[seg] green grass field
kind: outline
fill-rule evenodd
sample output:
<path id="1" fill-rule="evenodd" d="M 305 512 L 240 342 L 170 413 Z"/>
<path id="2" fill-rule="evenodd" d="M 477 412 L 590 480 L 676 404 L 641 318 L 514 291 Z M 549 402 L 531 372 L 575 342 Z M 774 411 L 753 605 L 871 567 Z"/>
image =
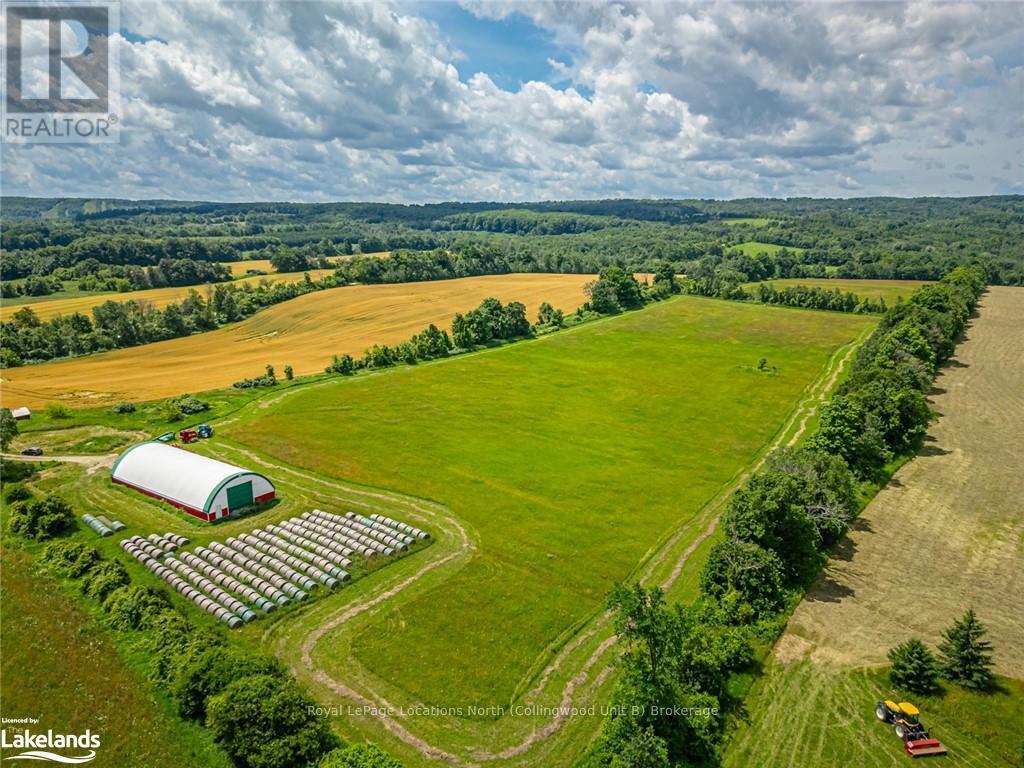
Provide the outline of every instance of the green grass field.
<path id="1" fill-rule="evenodd" d="M 765 283 L 779 289 L 794 286 L 816 287 L 825 290 L 838 290 L 845 293 L 850 292 L 862 298 L 884 299 L 888 305 L 894 304 L 901 298 L 905 300 L 918 288 L 929 283 L 931 281 L 909 280 L 882 280 L 823 278 L 790 278 L 765 281 Z M 743 287 L 752 287 L 759 283 L 750 283 Z"/>
<path id="2" fill-rule="evenodd" d="M 738 730 L 723 758 L 722 768 L 788 768 L 792 766 L 816 766 L 822 768 L 895 768 L 910 763 L 891 727 L 878 722 L 873 714 L 876 701 L 889 698 L 906 699 L 893 689 L 885 672 L 877 669 L 847 669 L 805 661 L 772 665 L 756 684 L 746 703 L 750 723 Z M 941 695 L 909 697 L 921 710 L 921 718 L 933 736 L 940 739 L 949 749 L 949 755 L 934 760 L 939 766 L 982 768 L 1008 768 L 1019 765 L 1021 741 L 1020 724 L 1024 722 L 1024 683 L 1004 678 L 993 693 L 971 693 L 947 683 Z"/>
<path id="3" fill-rule="evenodd" d="M 721 219 L 719 223 L 729 226 L 735 226 L 743 224 L 757 227 L 764 226 L 771 223 L 772 219 L 760 217 L 744 217 L 740 218 Z"/>
<path id="4" fill-rule="evenodd" d="M 781 246 L 776 244 L 753 241 L 747 241 L 734 245 L 724 246 L 724 250 L 727 252 L 737 251 L 750 256 L 755 256 L 762 253 L 766 253 L 772 255 L 784 249 L 794 253 L 802 253 L 805 249 L 794 246 Z"/>
<path id="5" fill-rule="evenodd" d="M 167 703 L 154 701 L 145 682 L 123 661 L 110 637 L 55 581 L 34 571 L 29 553 L 4 546 L 0 586 L 3 608 L 3 710 L 5 717 L 38 717 L 39 725 L 29 727 L 36 733 L 51 728 L 56 732 L 80 733 L 88 728 L 102 740 L 93 764 L 99 768 L 120 768 L 124 766 L 211 766 L 229 768 L 228 758 L 214 748 L 208 734 L 179 720 Z"/>
<path id="6" fill-rule="evenodd" d="M 532 342 L 436 364 L 310 388 L 228 428 L 227 436 L 290 463 L 366 485 L 383 487 L 442 503 L 480 539 L 477 554 L 446 582 L 398 607 L 352 642 L 355 658 L 383 678 L 399 681 L 407 696 L 435 705 L 505 704 L 530 675 L 539 656 L 599 610 L 610 584 L 628 577 L 663 537 L 689 520 L 768 442 L 837 347 L 852 341 L 872 320 L 853 316 L 784 310 L 693 298 L 684 298 Z M 781 369 L 777 377 L 756 372 L 754 367 L 762 356 Z"/>

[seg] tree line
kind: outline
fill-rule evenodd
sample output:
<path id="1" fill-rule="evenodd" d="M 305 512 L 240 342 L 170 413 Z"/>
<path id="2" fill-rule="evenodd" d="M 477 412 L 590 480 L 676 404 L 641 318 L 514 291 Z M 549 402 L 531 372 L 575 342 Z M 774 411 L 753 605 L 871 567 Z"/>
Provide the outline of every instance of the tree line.
<path id="1" fill-rule="evenodd" d="M 860 508 L 859 482 L 880 483 L 895 458 L 909 456 L 919 449 L 932 414 L 924 395 L 941 363 L 949 359 L 985 286 L 983 269 L 959 266 L 936 284 L 918 289 L 908 301 L 888 310 L 867 342 L 858 350 L 848 379 L 823 410 L 820 426 L 803 447 L 777 449 L 730 498 L 719 523 L 726 536 L 713 546 L 700 575 L 700 596 L 692 606 L 668 605 L 660 588 L 616 586 L 609 598 L 622 650 L 619 661 L 622 675 L 614 696 L 614 709 L 584 764 L 587 768 L 696 766 L 713 762 L 722 739 L 727 715 L 741 704 L 728 692 L 731 675 L 750 667 L 752 639 L 773 639 L 783 627 L 787 610 L 796 604 Z M 975 620 L 968 616 L 947 633 L 943 650 L 947 673 L 970 684 L 986 680 L 976 656 L 986 653 Z M 894 663 L 926 672 L 930 661 L 915 648 L 894 649 Z"/>
<path id="2" fill-rule="evenodd" d="M 232 279 L 231 269 L 225 264 L 187 259 L 163 258 L 156 266 L 144 267 L 132 265 L 104 265 L 94 259 L 87 259 L 71 267 L 58 267 L 46 276 L 31 274 L 20 284 L 6 280 L 0 284 L 0 293 L 5 299 L 20 296 L 45 296 L 65 290 L 65 282 L 73 280 L 78 291 L 107 291 L 124 292 L 164 287 L 195 285 L 228 281 Z"/>
<path id="3" fill-rule="evenodd" d="M 272 283 L 263 280 L 258 285 L 222 283 L 208 290 L 205 297 L 193 289 L 184 300 L 159 309 L 140 301 L 107 301 L 91 309 L 92 318 L 78 312 L 42 321 L 30 307 L 22 307 L 0 324 L 4 342 L 0 357 L 0 367 L 9 367 L 61 358 L 78 356 L 170 339 L 216 329 L 219 325 L 243 319 L 266 307 L 318 290 L 337 285 L 332 276 L 316 282 L 307 274 L 305 280 L 294 283 Z"/>

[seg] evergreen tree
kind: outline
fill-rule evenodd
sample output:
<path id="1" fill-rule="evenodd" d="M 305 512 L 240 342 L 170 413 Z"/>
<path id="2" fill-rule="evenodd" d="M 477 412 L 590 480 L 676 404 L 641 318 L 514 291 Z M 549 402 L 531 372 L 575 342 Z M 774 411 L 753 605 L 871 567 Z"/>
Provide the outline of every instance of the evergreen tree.
<path id="1" fill-rule="evenodd" d="M 944 676 L 966 688 L 975 689 L 985 689 L 991 684 L 993 677 L 992 668 L 992 644 L 983 638 L 987 631 L 971 608 L 944 633 L 945 641 L 938 646 L 942 660 L 942 671 Z"/>
<path id="2" fill-rule="evenodd" d="M 890 679 L 897 687 L 917 693 L 928 693 L 934 690 L 938 671 L 935 656 L 921 641 L 915 638 L 907 641 L 889 650 L 888 657 L 892 665 L 890 669 Z"/>

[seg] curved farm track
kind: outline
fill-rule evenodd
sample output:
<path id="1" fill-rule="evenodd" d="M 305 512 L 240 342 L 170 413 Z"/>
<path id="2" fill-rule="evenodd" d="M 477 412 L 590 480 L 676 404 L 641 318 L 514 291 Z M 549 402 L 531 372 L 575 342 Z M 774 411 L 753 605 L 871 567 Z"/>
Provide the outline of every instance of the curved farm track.
<path id="1" fill-rule="evenodd" d="M 348 642 L 373 617 L 410 592 L 443 583 L 468 561 L 476 545 L 475 535 L 450 510 L 437 503 L 344 483 L 270 460 L 237 445 L 230 448 L 247 461 L 267 466 L 356 507 L 409 519 L 439 534 L 437 543 L 399 567 L 391 566 L 370 579 L 357 582 L 346 602 L 324 601 L 286 622 L 270 622 L 265 625 L 263 640 L 314 690 L 319 701 L 374 709 L 379 727 L 429 760 L 464 766 L 492 764 L 537 765 L 553 759 L 554 737 L 571 721 L 565 708 L 593 704 L 611 678 L 615 639 L 609 613 L 599 612 L 555 649 L 548 649 L 549 661 L 538 666 L 531 688 L 517 696 L 522 703 L 556 708 L 554 715 L 526 720 L 516 726 L 500 722 L 463 724 L 455 719 L 441 731 L 426 732 L 393 705 L 398 692 L 363 667 L 349 651 Z M 788 419 L 754 462 L 729 481 L 698 515 L 662 541 L 639 566 L 635 576 L 644 583 L 658 583 L 668 590 L 679 578 L 694 552 L 714 533 L 720 511 L 731 492 L 761 465 L 770 451 L 780 446 L 796 444 L 867 332 L 854 342 L 836 351 L 818 379 L 810 385 Z M 343 664 L 334 656 L 329 667 L 346 669 L 345 680 L 328 674 L 319 662 L 320 646 L 328 638 L 332 648 L 345 648 Z"/>

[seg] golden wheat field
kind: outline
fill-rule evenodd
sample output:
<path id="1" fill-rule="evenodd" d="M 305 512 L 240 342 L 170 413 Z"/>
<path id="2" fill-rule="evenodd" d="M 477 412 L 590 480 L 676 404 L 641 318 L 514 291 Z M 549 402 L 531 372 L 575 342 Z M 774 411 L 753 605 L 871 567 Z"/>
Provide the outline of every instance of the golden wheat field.
<path id="1" fill-rule="evenodd" d="M 134 301 L 146 303 L 155 308 L 163 308 L 169 304 L 183 300 L 193 289 L 205 297 L 212 293 L 214 283 L 195 286 L 179 286 L 128 292 L 103 292 L 64 298 L 44 297 L 34 302 L 0 306 L 0 320 L 8 320 L 16 311 L 29 306 L 41 320 L 47 320 L 59 315 L 69 315 L 77 312 L 90 316 L 92 308 L 108 301 Z M 231 285 L 250 283 L 256 285 L 262 280 L 291 283 L 303 280 L 305 272 L 297 272 L 249 276 L 234 280 Z M 312 279 L 319 279 L 333 272 L 331 270 L 309 270 Z M 251 265 L 264 263 L 255 261 L 237 263 Z M 246 268 L 261 268 L 250 266 Z"/>
<path id="2" fill-rule="evenodd" d="M 584 285 L 594 276 L 551 274 L 513 274 L 417 283 L 342 287 L 313 293 L 273 306 L 242 322 L 207 333 L 74 359 L 2 370 L 2 399 L 5 407 L 37 407 L 56 400 L 72 405 L 100 405 L 122 400 L 139 401 L 227 386 L 239 379 L 263 374 L 265 364 L 274 364 L 280 373 L 284 365 L 292 365 L 296 374 L 320 373 L 334 354 L 350 353 L 357 356 L 374 343 L 394 344 L 405 340 L 431 323 L 447 329 L 455 313 L 471 309 L 486 297 L 523 302 L 532 320 L 542 300 L 569 312 L 584 303 Z"/>

